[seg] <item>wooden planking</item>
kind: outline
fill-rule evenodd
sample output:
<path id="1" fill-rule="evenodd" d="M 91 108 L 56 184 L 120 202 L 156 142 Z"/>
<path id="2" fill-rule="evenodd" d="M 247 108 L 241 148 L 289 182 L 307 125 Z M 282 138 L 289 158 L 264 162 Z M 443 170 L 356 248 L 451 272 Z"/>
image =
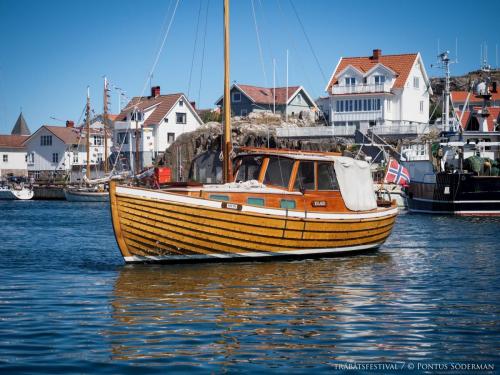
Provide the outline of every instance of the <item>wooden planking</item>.
<path id="1" fill-rule="evenodd" d="M 175 228 L 170 225 L 164 224 L 158 221 L 150 220 L 143 217 L 137 217 L 131 214 L 121 213 L 122 221 L 125 227 L 131 227 L 137 229 L 137 234 L 143 231 L 142 236 L 148 238 L 151 234 L 155 234 L 162 242 L 167 243 L 180 248 L 184 248 L 190 244 L 195 245 L 190 250 L 198 252 L 209 244 L 207 250 L 221 252 L 244 252 L 289 250 L 314 247 L 310 241 L 304 241 L 290 240 L 278 245 L 257 243 L 252 241 L 252 237 L 260 239 L 259 236 L 252 235 L 247 238 L 240 238 L 242 239 L 222 237 L 216 234 L 212 235 L 208 235 L 191 229 Z M 321 248 L 349 246 L 376 242 L 389 235 L 391 228 L 379 232 L 367 237 L 332 241 L 328 241 L 322 244 Z"/>
<path id="2" fill-rule="evenodd" d="M 223 227 L 216 220 L 212 220 L 211 226 L 206 223 L 201 223 L 197 221 L 190 221 L 181 215 L 171 215 L 164 217 L 162 212 L 158 210 L 154 210 L 144 211 L 141 206 L 135 208 L 128 205 L 124 206 L 120 205 L 120 209 L 126 214 L 138 216 L 135 220 L 140 222 L 141 218 L 148 219 L 151 225 L 155 225 L 155 222 L 159 222 L 181 230 L 198 231 L 210 235 L 212 234 L 221 237 L 227 237 L 246 240 L 250 237 L 255 237 L 255 228 L 248 227 L 246 231 L 241 231 L 241 225 L 232 223 Z M 267 233 L 259 236 L 260 242 L 266 244 L 272 244 L 282 246 L 286 246 L 290 243 L 289 239 L 308 240 L 308 247 L 324 247 L 327 241 L 343 239 L 362 238 L 376 234 L 384 230 L 391 229 L 392 225 L 391 223 L 381 226 L 375 226 L 362 232 L 341 232 L 307 233 L 303 236 L 296 236 L 292 237 L 286 235 L 287 231 L 275 231 L 275 235 L 271 236 Z"/>

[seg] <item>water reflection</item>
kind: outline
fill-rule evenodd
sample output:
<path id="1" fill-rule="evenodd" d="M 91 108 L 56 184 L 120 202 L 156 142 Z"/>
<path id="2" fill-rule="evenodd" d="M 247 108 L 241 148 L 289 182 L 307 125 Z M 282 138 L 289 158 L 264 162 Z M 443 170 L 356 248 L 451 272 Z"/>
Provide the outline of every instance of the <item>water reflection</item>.
<path id="1" fill-rule="evenodd" d="M 124 360 L 143 358 L 171 358 L 177 361 L 187 358 L 191 361 L 202 361 L 208 358 L 218 364 L 226 364 L 243 361 L 265 362 L 267 358 L 284 358 L 307 365 L 350 359 L 361 354 L 365 360 L 418 349 L 420 336 L 419 327 L 422 323 L 429 329 L 425 312 L 419 316 L 400 316 L 406 290 L 379 283 L 385 272 L 397 274 L 397 266 L 387 252 L 372 255 L 311 261 L 171 266 L 167 267 L 129 266 L 123 268 L 115 284 L 112 303 L 115 325 L 109 332 L 114 358 Z M 297 356 L 295 350 L 309 354 Z"/>

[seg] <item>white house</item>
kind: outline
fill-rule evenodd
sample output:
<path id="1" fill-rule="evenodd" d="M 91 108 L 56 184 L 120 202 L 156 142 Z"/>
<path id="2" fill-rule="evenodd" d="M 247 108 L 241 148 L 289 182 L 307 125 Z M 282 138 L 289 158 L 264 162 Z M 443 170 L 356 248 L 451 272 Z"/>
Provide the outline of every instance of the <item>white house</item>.
<path id="1" fill-rule="evenodd" d="M 365 133 L 369 130 L 380 135 L 401 134 L 420 134 L 426 132 L 428 128 L 429 110 L 429 97 L 432 93 L 430 82 L 423 63 L 420 53 L 389 55 L 382 55 L 382 51 L 376 48 L 371 56 L 361 57 L 341 57 L 326 87 L 330 100 L 329 123 L 334 126 L 334 133 L 341 135 L 352 135 L 357 129 Z"/>
<path id="2" fill-rule="evenodd" d="M 151 96 L 145 97 L 134 97 L 121 112 L 116 119 L 114 127 L 114 152 L 124 156 L 134 168 L 136 148 L 136 133 L 140 139 L 138 148 L 140 164 L 139 169 L 151 166 L 156 157 L 164 152 L 175 140 L 180 134 L 193 131 L 203 123 L 196 111 L 185 95 L 181 93 L 161 95 L 159 85 L 151 88 Z"/>
<path id="3" fill-rule="evenodd" d="M 3 179 L 9 176 L 27 176 L 27 155 L 24 143 L 31 133 L 21 112 L 12 130 L 10 135 L 0 135 L 0 179 Z"/>
<path id="4" fill-rule="evenodd" d="M 81 177 L 87 161 L 86 144 L 86 139 L 84 131 L 81 127 L 75 128 L 73 121 L 66 121 L 66 127 L 45 125 L 41 127 L 24 142 L 27 154 L 27 163 L 28 175 L 36 178 L 57 176 L 61 177 L 70 174 L 73 181 L 77 180 Z M 103 176 L 104 145 L 104 139 L 101 131 L 93 127 L 90 134 L 90 153 L 91 177 Z M 111 140 L 108 141 L 108 153 L 111 148 Z"/>

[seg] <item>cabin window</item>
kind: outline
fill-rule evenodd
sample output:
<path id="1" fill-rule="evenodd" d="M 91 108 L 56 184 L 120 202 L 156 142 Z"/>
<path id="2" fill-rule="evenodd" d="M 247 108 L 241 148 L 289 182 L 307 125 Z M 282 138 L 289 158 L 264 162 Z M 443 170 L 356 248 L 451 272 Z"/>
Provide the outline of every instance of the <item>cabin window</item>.
<path id="1" fill-rule="evenodd" d="M 329 162 L 318 162 L 318 190 L 339 190 L 339 187 L 335 172 L 333 163 Z"/>
<path id="2" fill-rule="evenodd" d="M 251 205 L 264 206 L 265 204 L 265 200 L 262 198 L 249 197 L 248 199 L 247 197 L 247 203 Z"/>
<path id="3" fill-rule="evenodd" d="M 282 158 L 278 156 L 270 156 L 269 159 L 269 163 L 266 172 L 264 180 L 264 184 L 278 186 L 286 188 L 288 187 L 293 166 L 293 160 L 286 158 Z"/>
<path id="4" fill-rule="evenodd" d="M 177 112 L 176 115 L 176 123 L 181 124 L 186 124 L 186 113 L 181 113 Z"/>
<path id="5" fill-rule="evenodd" d="M 299 165 L 294 187 L 294 190 L 315 190 L 314 169 L 314 161 L 302 161 Z"/>
<path id="6" fill-rule="evenodd" d="M 293 200 L 281 199 L 280 202 L 280 206 L 281 208 L 290 209 L 295 209 L 296 207 L 296 202 Z"/>
<path id="7" fill-rule="evenodd" d="M 224 201 L 229 201 L 229 196 L 225 195 L 224 195 L 213 194 L 209 196 L 210 199 Z"/>
<path id="8" fill-rule="evenodd" d="M 233 92 L 232 95 L 232 101 L 235 102 L 241 102 L 241 93 L 237 92 Z"/>
<path id="9" fill-rule="evenodd" d="M 248 155 L 250 156 L 245 156 L 241 158 L 241 163 L 237 170 L 235 178 L 236 183 L 237 182 L 254 180 L 258 180 L 261 166 L 262 164 L 262 156 L 256 156 Z"/>

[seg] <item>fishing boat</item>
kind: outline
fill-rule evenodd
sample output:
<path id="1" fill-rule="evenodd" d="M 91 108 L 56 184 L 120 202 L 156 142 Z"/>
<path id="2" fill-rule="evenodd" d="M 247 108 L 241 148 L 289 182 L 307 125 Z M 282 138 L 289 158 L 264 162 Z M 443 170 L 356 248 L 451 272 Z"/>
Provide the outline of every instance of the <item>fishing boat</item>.
<path id="1" fill-rule="evenodd" d="M 333 153 L 261 148 L 240 148 L 235 158 L 231 161 L 232 147 L 230 126 L 229 63 L 229 1 L 224 0 L 224 130 L 222 146 L 223 162 L 223 184 L 186 183 L 183 187 L 178 184 L 161 190 L 119 185 L 115 181 L 110 181 L 110 197 L 113 227 L 116 239 L 125 262 L 166 262 L 247 260 L 275 257 L 307 257 L 364 251 L 378 248 L 391 233 L 398 211 L 396 202 L 378 202 L 375 195 L 369 164 Z"/>
<path id="2" fill-rule="evenodd" d="M 458 215 L 463 216 L 500 216 L 500 132 L 493 129 L 488 129 L 488 119 L 490 115 L 487 104 L 491 97 L 492 92 L 488 81 L 479 83 L 476 87 L 475 96 L 483 100 L 483 106 L 477 110 L 478 120 L 478 129 L 472 131 L 462 128 L 461 119 L 449 119 L 449 59 L 447 53 L 442 53 L 441 57 L 446 69 L 446 81 L 444 95 L 444 104 L 443 122 L 446 127 L 440 138 L 432 142 L 410 144 L 402 148 L 402 154 L 405 160 L 403 163 L 410 173 L 411 177 L 411 182 L 406 192 L 409 211 L 417 213 Z"/>

